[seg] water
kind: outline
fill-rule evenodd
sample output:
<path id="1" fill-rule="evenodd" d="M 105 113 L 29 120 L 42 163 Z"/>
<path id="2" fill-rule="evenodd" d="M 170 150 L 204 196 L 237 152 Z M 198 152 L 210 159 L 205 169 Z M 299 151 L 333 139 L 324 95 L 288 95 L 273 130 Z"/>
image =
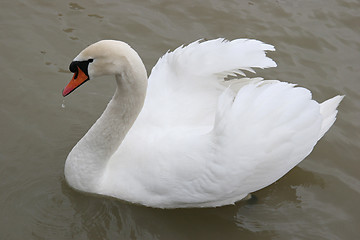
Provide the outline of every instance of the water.
<path id="1" fill-rule="evenodd" d="M 6 0 L 1 2 L 0 27 L 0 67 L 1 71 L 0 120 L 1 131 L 0 140 L 0 239 L 356 239 L 359 235 L 360 213 L 359 141 L 360 77 L 360 1 L 343 0 L 295 1 L 290 0 L 268 1 L 166 1 L 162 0 L 142 1 L 124 1 L 106 0 L 74 1 Z M 101 39 L 119 39 L 130 43 L 139 53 L 149 71 L 163 53 L 180 45 L 202 38 L 209 38 L 224 37 L 231 39 L 241 37 L 254 38 L 275 45 L 277 52 L 268 54 L 277 61 L 279 68 L 259 71 L 260 75 L 268 79 L 278 79 L 296 83 L 312 90 L 314 99 L 321 101 L 338 94 L 345 94 L 347 98 L 341 103 L 337 122 L 318 144 L 310 156 L 278 182 L 256 193 L 257 201 L 213 209 L 158 210 L 129 204 L 113 199 L 92 196 L 74 191 L 65 183 L 63 172 L 64 162 L 68 153 L 102 112 L 113 93 L 114 81 L 91 81 L 66 98 L 66 108 L 61 92 L 73 75 L 66 69 L 74 56 L 87 45 Z"/>

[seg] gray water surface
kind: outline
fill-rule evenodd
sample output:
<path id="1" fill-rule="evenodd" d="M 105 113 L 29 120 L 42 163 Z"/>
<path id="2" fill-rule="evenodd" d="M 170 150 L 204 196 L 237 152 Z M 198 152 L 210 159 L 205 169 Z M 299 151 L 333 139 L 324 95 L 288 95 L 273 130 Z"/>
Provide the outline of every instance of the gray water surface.
<path id="1" fill-rule="evenodd" d="M 3 0 L 0 9 L 0 91 L 0 239 L 315 239 L 357 239 L 360 234 L 360 179 L 359 175 L 360 165 L 359 129 L 360 121 L 360 0 L 304 0 L 252 1 L 224 0 L 167 1 L 163 0 L 137 1 L 96 0 L 80 1 Z M 234 38 L 255 38 L 274 45 L 278 51 L 269 54 L 278 64 L 278 68 L 258 71 L 265 79 L 277 79 L 298 84 L 311 90 L 315 100 L 322 101 L 339 94 L 347 95 L 339 108 L 338 120 L 305 160 L 276 183 L 255 193 L 257 202 L 240 202 L 235 205 L 212 209 L 195 209 L 161 210 L 137 206 L 113 199 L 80 193 L 69 188 L 64 179 L 63 169 L 67 154 L 100 115 L 114 92 L 115 82 L 109 76 L 109 81 L 90 81 L 65 99 L 60 94 L 73 75 L 67 70 L 73 58 L 86 46 L 101 39 L 116 39 L 126 41 L 139 52 L 149 72 L 159 57 L 168 50 L 201 38 L 211 39 L 216 37 Z"/>

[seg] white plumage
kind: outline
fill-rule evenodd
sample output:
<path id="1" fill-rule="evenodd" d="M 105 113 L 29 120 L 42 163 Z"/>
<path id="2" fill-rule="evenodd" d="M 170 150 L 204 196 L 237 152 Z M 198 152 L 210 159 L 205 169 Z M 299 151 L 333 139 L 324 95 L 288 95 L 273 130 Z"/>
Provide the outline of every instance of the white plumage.
<path id="1" fill-rule="evenodd" d="M 212 207 L 230 204 L 242 199 L 248 194 L 269 185 L 284 175 L 301 161 L 310 153 L 317 142 L 333 124 L 336 118 L 337 107 L 344 96 L 337 96 L 320 104 L 313 100 L 310 91 L 292 84 L 275 80 L 264 80 L 260 78 L 246 78 L 224 81 L 225 76 L 236 73 L 244 76 L 244 71 L 254 72 L 253 68 L 275 67 L 276 63 L 265 55 L 265 51 L 274 51 L 274 47 L 256 40 L 240 39 L 229 41 L 222 39 L 206 41 L 197 41 L 167 53 L 156 64 L 147 82 L 144 66 L 136 52 L 123 42 L 107 40 L 93 44 L 80 53 L 74 60 L 80 62 L 95 59 L 88 65 L 89 78 L 105 74 L 115 74 L 117 81 L 117 91 L 103 114 L 89 131 L 72 150 L 67 159 L 65 167 L 65 176 L 70 185 L 79 190 L 112 196 L 131 202 L 160 208 L 199 207 Z"/>

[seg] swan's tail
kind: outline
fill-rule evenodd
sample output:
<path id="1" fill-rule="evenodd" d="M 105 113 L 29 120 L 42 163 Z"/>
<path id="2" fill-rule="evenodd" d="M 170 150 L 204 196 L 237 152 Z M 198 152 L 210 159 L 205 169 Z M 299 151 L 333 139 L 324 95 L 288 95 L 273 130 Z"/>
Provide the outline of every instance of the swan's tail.
<path id="1" fill-rule="evenodd" d="M 321 127 L 320 133 L 319 135 L 319 139 L 326 133 L 333 124 L 335 122 L 337 113 L 338 112 L 337 108 L 340 103 L 344 97 L 339 95 L 327 100 L 320 104 L 320 112 L 323 117 L 323 121 Z"/>

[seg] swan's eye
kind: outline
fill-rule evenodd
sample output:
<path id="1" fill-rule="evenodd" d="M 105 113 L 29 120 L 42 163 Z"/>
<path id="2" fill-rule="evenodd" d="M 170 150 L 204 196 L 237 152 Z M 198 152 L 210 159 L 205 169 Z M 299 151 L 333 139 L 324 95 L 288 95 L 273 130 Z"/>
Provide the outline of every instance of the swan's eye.
<path id="1" fill-rule="evenodd" d="M 89 64 L 90 63 L 94 61 L 94 59 L 88 59 Z"/>

